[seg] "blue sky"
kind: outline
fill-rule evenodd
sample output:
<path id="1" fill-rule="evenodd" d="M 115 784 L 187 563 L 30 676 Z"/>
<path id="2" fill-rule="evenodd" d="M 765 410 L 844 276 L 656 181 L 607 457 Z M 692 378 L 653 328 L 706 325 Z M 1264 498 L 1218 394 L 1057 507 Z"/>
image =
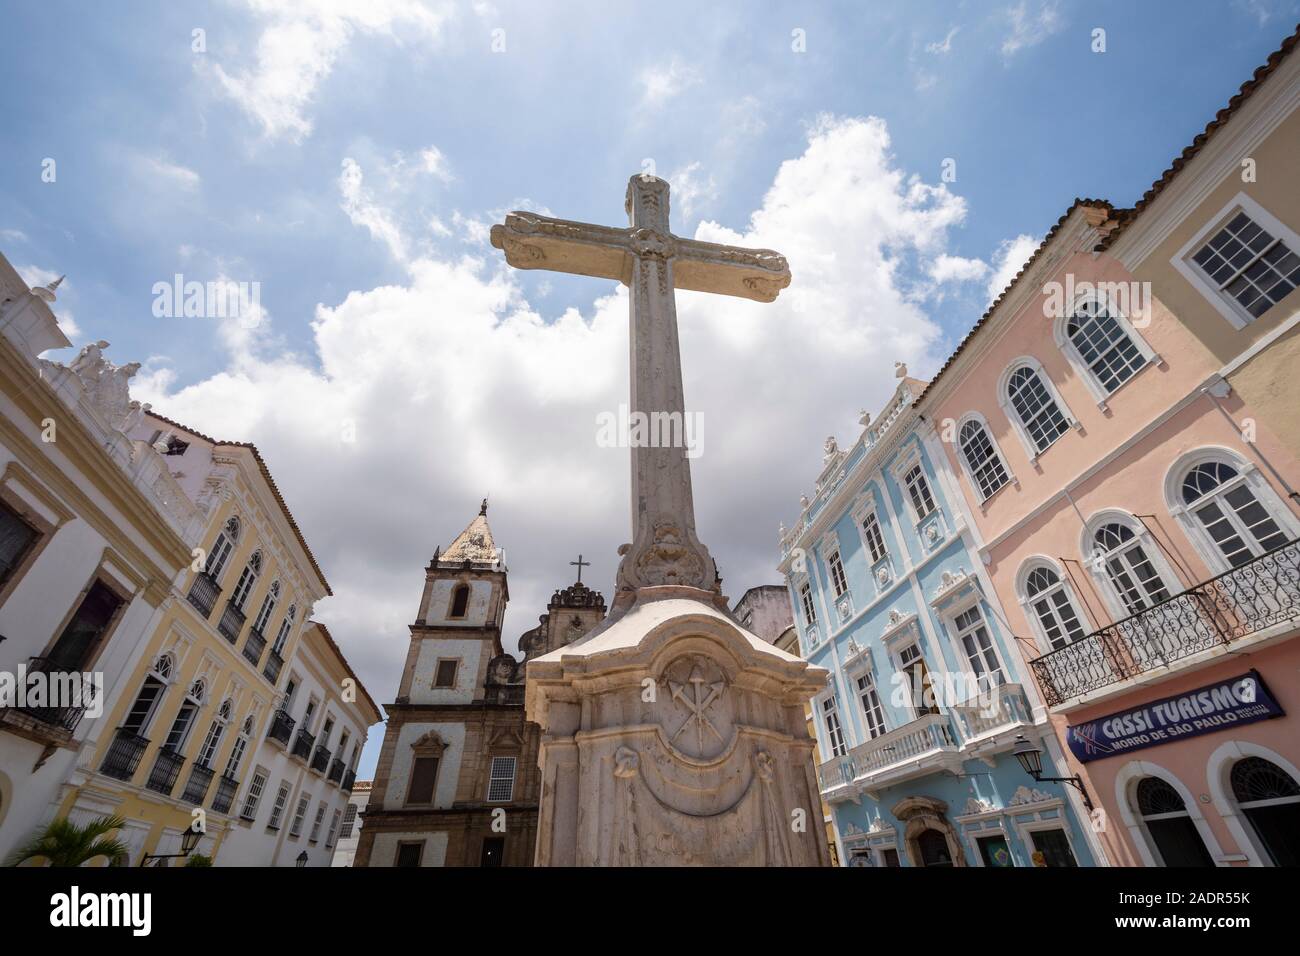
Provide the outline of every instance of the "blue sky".
<path id="1" fill-rule="evenodd" d="M 774 577 L 776 528 L 811 486 L 826 433 L 852 441 L 858 408 L 879 409 L 892 389 L 894 359 L 928 376 L 1076 195 L 1131 205 L 1293 27 L 1297 2 L 775 3 L 420 3 L 87 3 L 5 3 L 9 48 L 0 65 L 4 129 L 0 161 L 0 250 L 29 278 L 69 274 L 58 308 L 74 343 L 108 338 L 114 360 L 146 363 L 132 391 L 164 412 L 218 437 L 258 442 L 338 594 L 318 608 L 379 700 L 391 700 L 427 557 L 468 523 L 482 494 L 493 495 L 492 523 L 512 565 L 507 649 L 569 576 L 576 552 L 599 556 L 589 576 L 609 594 L 616 545 L 626 537 L 626 454 L 591 448 L 592 416 L 626 395 L 626 305 L 607 283 L 538 273 L 509 273 L 484 241 L 486 228 L 512 207 L 621 226 L 623 186 L 648 158 L 673 185 L 676 233 L 770 245 L 789 256 L 795 282 L 776 307 L 680 295 L 688 401 L 708 416 L 708 448 L 694 466 L 701 529 L 734 595 Z M 179 272 L 192 279 L 258 281 L 266 320 L 253 331 L 206 319 L 154 318 L 152 285 Z M 340 422 L 356 423 L 359 439 L 339 445 Z M 1105 53 L 1091 52 L 1096 27 L 1105 29 Z M 56 181 L 41 180 L 45 159 L 56 160 Z M 940 180 L 947 158 L 956 160 L 956 181 Z"/>

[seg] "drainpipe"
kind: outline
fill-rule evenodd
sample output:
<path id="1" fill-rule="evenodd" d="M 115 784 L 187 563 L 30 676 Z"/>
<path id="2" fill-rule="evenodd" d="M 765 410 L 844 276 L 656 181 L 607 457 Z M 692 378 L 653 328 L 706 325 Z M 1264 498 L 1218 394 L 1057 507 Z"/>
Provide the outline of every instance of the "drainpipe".
<path id="1" fill-rule="evenodd" d="M 1242 430 L 1218 400 L 1231 392 L 1231 384 L 1220 376 L 1218 380 L 1202 388 L 1202 393 L 1206 395 L 1225 419 L 1240 437 Z M 1278 472 L 1269 460 L 1259 449 L 1256 443 L 1242 439 L 1243 443 L 1253 450 L 1255 455 L 1276 481 L 1286 492 L 1288 498 L 1293 504 L 1300 500 L 1300 496 Z"/>

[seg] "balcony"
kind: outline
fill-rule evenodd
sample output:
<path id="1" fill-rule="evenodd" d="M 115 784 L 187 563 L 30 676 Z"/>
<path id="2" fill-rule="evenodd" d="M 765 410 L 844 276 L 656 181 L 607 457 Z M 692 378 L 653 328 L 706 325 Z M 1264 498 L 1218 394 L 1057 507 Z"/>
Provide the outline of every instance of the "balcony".
<path id="1" fill-rule="evenodd" d="M 196 806 L 200 806 L 205 802 L 208 789 L 215 772 L 209 767 L 196 763 L 192 769 L 181 799 Z"/>
<path id="2" fill-rule="evenodd" d="M 185 759 L 182 755 L 171 749 L 165 747 L 160 749 L 146 785 L 149 789 L 169 797 L 178 778 Z"/>
<path id="3" fill-rule="evenodd" d="M 958 742 L 948 715 L 942 713 L 925 715 L 856 747 L 846 755 L 823 763 L 819 770 L 822 780 L 822 791 L 830 800 L 837 796 L 833 791 L 851 786 L 867 792 L 907 779 L 946 770 L 958 770 L 961 762 Z"/>
<path id="4" fill-rule="evenodd" d="M 80 722 L 85 711 L 93 703 L 96 687 L 90 676 L 61 663 L 45 658 L 31 657 L 25 666 L 25 675 L 14 681 L 15 704 L 0 709 L 1 721 L 20 735 L 55 744 L 66 743 Z M 32 698 L 40 692 L 30 678 L 39 674 L 45 690 L 38 700 Z M 17 696 L 21 690 L 23 697 Z"/>
<path id="5" fill-rule="evenodd" d="M 303 759 L 304 761 L 309 758 L 314 742 L 314 735 L 308 733 L 304 728 L 300 728 L 292 746 L 291 756 Z"/>
<path id="6" fill-rule="evenodd" d="M 125 728 L 119 728 L 100 768 L 101 773 L 127 782 L 131 780 L 149 743 L 147 739 Z"/>
<path id="7" fill-rule="evenodd" d="M 232 602 L 228 602 L 221 616 L 218 626 L 218 630 L 232 645 L 236 641 L 245 621 L 245 616 L 241 609 Z"/>
<path id="8" fill-rule="evenodd" d="M 238 783 L 234 778 L 223 775 L 218 779 L 217 788 L 211 804 L 213 811 L 220 813 L 228 813 L 233 803 L 238 787 Z"/>
<path id="9" fill-rule="evenodd" d="M 322 744 L 316 747 L 314 752 L 311 757 L 310 766 L 311 770 L 322 774 L 326 773 L 332 753 Z"/>
<path id="10" fill-rule="evenodd" d="M 356 774 L 355 770 L 349 769 L 344 775 L 342 780 L 341 787 L 344 792 L 351 793 L 355 784 Z"/>
<path id="11" fill-rule="evenodd" d="M 286 746 L 289 745 L 295 722 L 284 709 L 277 709 L 274 714 L 267 735 L 268 739 L 277 741 Z"/>
<path id="12" fill-rule="evenodd" d="M 982 743 L 997 744 L 998 739 L 1033 722 L 1032 713 L 1021 684 L 1002 684 L 982 693 L 979 698 L 956 705 L 951 708 L 963 738 L 963 746 L 968 749 L 981 749 Z"/>
<path id="13" fill-rule="evenodd" d="M 256 668 L 266 644 L 266 639 L 258 629 L 251 628 L 242 650 L 243 655 L 255 669 Z"/>
<path id="14" fill-rule="evenodd" d="M 216 580 L 206 572 L 201 572 L 195 576 L 188 595 L 188 600 L 205 619 L 210 616 L 212 610 L 221 592 Z"/>
<path id="15" fill-rule="evenodd" d="M 263 676 L 273 685 L 275 684 L 283 664 L 283 660 L 280 654 L 273 648 L 268 655 L 266 664 L 263 671 Z"/>
<path id="16" fill-rule="evenodd" d="M 336 757 L 331 761 L 326 781 L 337 784 L 341 782 L 344 772 L 344 763 L 340 758 Z"/>
<path id="17" fill-rule="evenodd" d="M 1300 625 L 1300 543 L 1293 541 L 1255 559 L 1030 662 L 1049 707 L 1070 704 L 1087 695 L 1104 696 L 1105 689 L 1161 668 L 1174 667 L 1180 662 L 1264 632 L 1271 627 Z"/>

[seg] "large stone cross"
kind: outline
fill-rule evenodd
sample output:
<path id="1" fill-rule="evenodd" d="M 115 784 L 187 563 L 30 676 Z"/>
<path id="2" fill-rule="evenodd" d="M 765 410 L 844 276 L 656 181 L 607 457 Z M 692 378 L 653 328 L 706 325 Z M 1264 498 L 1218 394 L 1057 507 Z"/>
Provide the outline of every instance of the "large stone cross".
<path id="1" fill-rule="evenodd" d="M 736 296 L 771 303 L 792 278 L 785 258 L 772 250 L 742 248 L 679 238 L 669 231 L 669 183 L 642 173 L 631 178 L 625 195 L 629 228 L 606 227 L 515 211 L 491 229 L 492 246 L 504 250 L 508 264 L 521 269 L 540 269 L 618 280 L 630 290 L 630 414 L 643 421 L 673 423 L 681 443 L 673 447 L 635 445 L 631 448 L 633 541 L 622 548 L 617 583 L 620 592 L 667 584 L 717 591 L 716 570 L 707 550 L 696 536 L 689 466 L 684 443 L 687 434 L 674 292 L 675 288 Z"/>

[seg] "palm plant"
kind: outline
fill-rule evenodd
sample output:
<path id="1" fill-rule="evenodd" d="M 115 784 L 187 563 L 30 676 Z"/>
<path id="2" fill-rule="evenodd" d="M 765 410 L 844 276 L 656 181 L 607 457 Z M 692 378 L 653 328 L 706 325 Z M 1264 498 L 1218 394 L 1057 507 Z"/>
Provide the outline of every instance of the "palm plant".
<path id="1" fill-rule="evenodd" d="M 81 827 L 66 818 L 55 819 L 32 841 L 16 850 L 7 862 L 7 866 L 17 866 L 28 860 L 45 859 L 51 867 L 76 867 L 99 857 L 107 857 L 110 866 L 126 866 L 129 854 L 128 846 L 120 840 L 108 838 L 108 834 L 123 827 L 125 821 L 119 816 L 97 818 Z"/>

